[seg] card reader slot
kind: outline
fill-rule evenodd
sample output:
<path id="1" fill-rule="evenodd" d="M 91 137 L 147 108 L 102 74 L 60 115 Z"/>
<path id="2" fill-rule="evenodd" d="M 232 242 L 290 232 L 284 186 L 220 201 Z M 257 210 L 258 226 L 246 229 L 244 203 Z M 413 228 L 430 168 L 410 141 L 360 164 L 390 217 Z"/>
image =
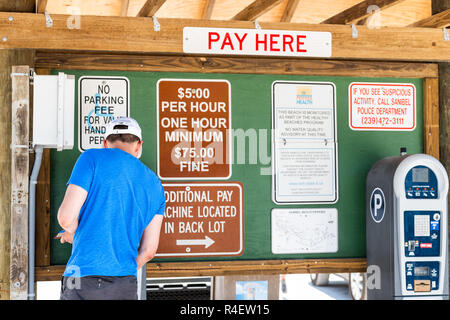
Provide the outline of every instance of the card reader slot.
<path id="1" fill-rule="evenodd" d="M 431 290 L 431 284 L 430 280 L 414 280 L 414 292 L 430 292 Z"/>

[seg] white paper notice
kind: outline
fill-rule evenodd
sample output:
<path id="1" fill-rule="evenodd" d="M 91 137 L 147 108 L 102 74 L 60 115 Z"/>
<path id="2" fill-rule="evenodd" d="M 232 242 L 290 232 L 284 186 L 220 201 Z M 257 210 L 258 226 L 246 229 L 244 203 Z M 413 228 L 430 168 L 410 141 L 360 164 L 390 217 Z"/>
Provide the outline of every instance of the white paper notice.
<path id="1" fill-rule="evenodd" d="M 335 119 L 335 87 L 333 83 L 311 82 L 286 82 L 278 81 L 273 84 L 272 94 L 273 102 L 273 125 L 274 129 L 273 144 L 273 201 L 280 204 L 299 203 L 333 203 L 337 201 L 337 175 L 336 171 L 337 163 L 337 149 Z"/>
<path id="2" fill-rule="evenodd" d="M 285 148 L 278 148 L 276 154 L 277 172 L 276 176 L 275 191 L 277 199 L 281 199 L 286 202 L 295 202 L 302 198 L 306 201 L 319 201 L 325 199 L 334 199 L 335 195 L 334 148 L 332 146 L 328 147 L 323 147 L 312 144 L 303 144 L 295 147 Z"/>
<path id="3" fill-rule="evenodd" d="M 333 208 L 318 208 L 316 209 L 273 209 L 271 213 L 271 233 L 272 237 L 271 241 L 273 254 L 325 253 L 333 253 L 338 251 L 338 222 L 337 209 Z"/>

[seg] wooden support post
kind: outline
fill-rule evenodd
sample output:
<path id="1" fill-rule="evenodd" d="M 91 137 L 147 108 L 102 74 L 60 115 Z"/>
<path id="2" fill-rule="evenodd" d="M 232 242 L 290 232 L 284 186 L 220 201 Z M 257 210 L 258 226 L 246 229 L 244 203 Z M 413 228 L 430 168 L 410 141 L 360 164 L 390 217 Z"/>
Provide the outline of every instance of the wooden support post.
<path id="1" fill-rule="evenodd" d="M 429 154 L 439 160 L 439 89 L 439 83 L 438 78 L 425 78 L 423 81 L 423 106 L 424 138 L 424 153 Z"/>
<path id="2" fill-rule="evenodd" d="M 440 104 L 440 159 L 450 176 L 450 62 L 444 63 L 439 63 L 439 90 L 440 94 L 439 98 Z"/>
<path id="3" fill-rule="evenodd" d="M 0 300 L 5 300 L 10 299 L 10 247 L 11 239 L 10 235 L 11 227 L 11 177 L 10 173 L 11 169 L 11 151 L 10 147 L 11 141 L 11 75 L 11 66 L 24 64 L 33 65 L 34 59 L 34 50 L 0 50 L 0 173 L 0 268 Z"/>
<path id="4" fill-rule="evenodd" d="M 448 174 L 450 175 L 450 62 L 445 62 L 439 63 L 439 106 L 440 112 L 439 116 L 440 134 L 439 140 L 440 144 L 440 160 L 446 169 Z M 450 0 L 432 0 L 432 14 L 434 15 L 444 11 L 450 9 Z M 450 209 L 450 200 L 447 205 Z M 449 253 L 449 260 L 450 258 L 450 251 Z M 450 225 L 450 219 L 449 221 L 449 227 Z"/>
<path id="5" fill-rule="evenodd" d="M 11 240 L 10 257 L 11 261 L 10 272 L 10 298 L 13 300 L 26 300 L 28 291 L 28 203 L 29 165 L 29 152 L 28 148 L 29 138 L 29 66 L 13 66 L 11 75 L 12 83 L 12 97 L 11 122 L 12 126 L 11 141 L 12 156 L 11 161 Z"/>

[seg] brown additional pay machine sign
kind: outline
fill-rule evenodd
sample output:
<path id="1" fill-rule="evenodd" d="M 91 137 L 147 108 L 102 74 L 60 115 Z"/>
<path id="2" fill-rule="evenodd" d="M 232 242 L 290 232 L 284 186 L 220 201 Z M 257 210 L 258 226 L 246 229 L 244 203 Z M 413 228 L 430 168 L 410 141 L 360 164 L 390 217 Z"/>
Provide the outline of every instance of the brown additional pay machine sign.
<path id="1" fill-rule="evenodd" d="M 157 257 L 222 256 L 242 255 L 243 251 L 243 188 L 241 183 L 237 182 L 214 183 L 216 182 L 198 183 L 169 183 L 163 184 L 165 192 L 166 202 L 165 217 L 162 225 Z"/>
<path id="2" fill-rule="evenodd" d="M 228 179 L 231 175 L 231 159 L 230 146 L 231 126 L 230 83 L 225 80 L 200 80 L 160 79 L 157 84 L 158 158 L 158 174 L 161 179 L 193 179 L 197 180 L 208 179 Z"/>

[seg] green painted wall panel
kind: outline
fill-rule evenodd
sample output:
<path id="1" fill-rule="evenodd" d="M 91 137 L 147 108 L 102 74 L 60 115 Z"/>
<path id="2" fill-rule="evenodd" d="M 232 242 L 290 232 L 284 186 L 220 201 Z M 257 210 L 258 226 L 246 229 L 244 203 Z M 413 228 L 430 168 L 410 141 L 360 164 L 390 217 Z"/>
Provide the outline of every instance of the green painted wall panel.
<path id="1" fill-rule="evenodd" d="M 230 181 L 240 181 L 244 186 L 245 229 L 244 254 L 238 257 L 188 258 L 154 259 L 161 261 L 194 261 L 207 260 L 327 258 L 352 258 L 365 257 L 365 178 L 372 164 L 384 157 L 398 155 L 401 147 L 407 147 L 409 153 L 423 153 L 422 79 L 368 78 L 350 77 L 232 74 L 210 74 L 101 71 L 54 70 L 53 74 L 62 71 L 76 76 L 76 80 L 83 75 L 126 76 L 130 81 L 130 115 L 137 119 L 142 127 L 144 140 L 142 160 L 147 166 L 156 172 L 156 82 L 162 78 L 199 79 L 227 79 L 231 84 L 232 110 L 232 129 L 241 128 L 245 131 L 249 129 L 271 129 L 271 86 L 274 80 L 308 81 L 328 81 L 336 84 L 339 193 L 338 203 L 330 205 L 320 205 L 280 206 L 271 201 L 271 175 L 260 175 L 260 169 L 269 165 L 259 163 L 250 165 L 248 154 L 249 148 L 247 139 L 246 158 L 245 164 L 236 164 L 236 145 L 233 153 L 234 161 Z M 363 82 L 413 83 L 416 87 L 417 109 L 417 124 L 415 130 L 407 132 L 379 131 L 353 131 L 348 126 L 348 85 L 354 81 Z M 323 254 L 299 254 L 275 255 L 271 253 L 270 210 L 276 208 L 297 208 L 332 207 L 338 209 L 338 252 Z M 51 236 L 60 230 L 55 217 L 64 195 L 66 184 L 74 164 L 80 153 L 76 148 L 59 152 L 51 150 Z M 69 244 L 62 245 L 56 240 L 51 240 L 51 265 L 65 264 L 70 255 L 71 248 Z M 266 147 L 270 156 L 271 142 L 270 131 L 268 131 Z M 75 146 L 78 143 L 78 133 L 75 131 Z M 75 116 L 77 120 L 78 104 L 76 100 Z"/>

